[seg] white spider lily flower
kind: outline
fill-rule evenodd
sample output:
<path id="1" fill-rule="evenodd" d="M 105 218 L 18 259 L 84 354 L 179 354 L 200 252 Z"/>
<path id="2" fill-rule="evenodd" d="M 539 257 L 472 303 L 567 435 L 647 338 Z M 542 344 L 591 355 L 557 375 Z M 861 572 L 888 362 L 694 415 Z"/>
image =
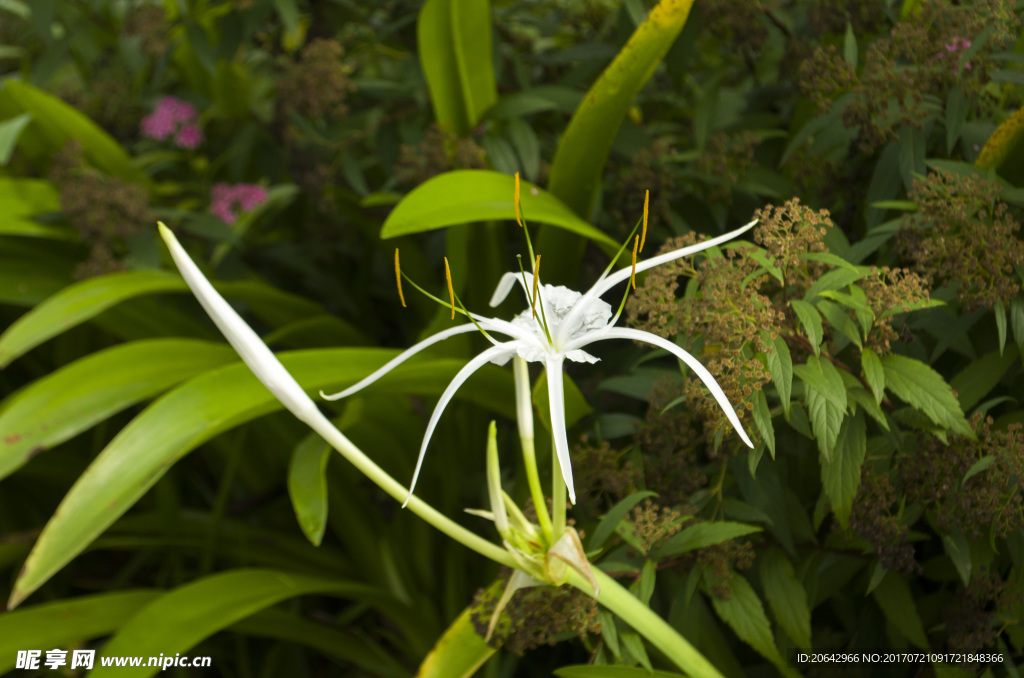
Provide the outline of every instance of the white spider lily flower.
<path id="1" fill-rule="evenodd" d="M 374 382 L 403 362 L 428 347 L 457 334 L 484 329 L 493 345 L 469 361 L 456 375 L 442 394 L 428 423 L 410 487 L 410 497 L 416 484 L 428 445 L 441 415 L 460 386 L 474 373 L 489 362 L 502 365 L 515 355 L 528 362 L 541 362 L 546 372 L 551 423 L 555 449 L 571 502 L 575 504 L 575 492 L 565 424 L 563 366 L 565 360 L 593 363 L 599 360 L 582 349 L 589 344 L 610 339 L 626 339 L 645 342 L 669 352 L 687 364 L 708 388 L 745 444 L 754 447 L 731 404 L 710 372 L 693 356 L 675 344 L 657 335 L 639 330 L 614 327 L 619 315 L 613 315 L 611 306 L 600 298 L 617 284 L 629 279 L 632 274 L 707 249 L 735 238 L 755 226 L 756 220 L 736 230 L 709 240 L 663 254 L 612 273 L 606 271 L 588 291 L 582 294 L 561 286 L 537 284 L 537 311 L 528 308 L 510 322 L 469 313 L 474 321 L 444 330 L 414 345 L 375 372 L 351 387 L 333 395 L 320 394 L 330 400 L 346 397 Z M 517 281 L 523 289 L 529 306 L 535 282 L 531 273 L 505 273 L 500 281 L 490 302 L 492 307 L 502 303 Z M 500 334 L 511 338 L 501 343 L 489 335 Z"/>

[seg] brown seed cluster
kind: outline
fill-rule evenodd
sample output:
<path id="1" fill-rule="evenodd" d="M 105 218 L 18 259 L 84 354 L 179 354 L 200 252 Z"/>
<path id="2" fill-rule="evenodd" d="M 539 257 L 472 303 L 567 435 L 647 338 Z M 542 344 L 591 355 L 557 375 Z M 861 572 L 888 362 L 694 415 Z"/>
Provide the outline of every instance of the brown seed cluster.
<path id="1" fill-rule="evenodd" d="M 1000 538 L 1024 528 L 1024 429 L 1020 423 L 1015 423 L 1002 430 L 993 430 L 993 420 L 978 413 L 970 420 L 977 431 L 977 440 L 954 436 L 947 445 L 934 437 L 920 438 L 916 454 L 906 455 L 899 466 L 908 501 L 920 504 L 934 511 L 937 525 L 943 531 L 960 533 L 974 539 L 988 534 L 990 527 Z M 993 461 L 990 466 L 963 482 L 963 477 L 973 464 L 986 457 L 991 457 Z"/>
<path id="2" fill-rule="evenodd" d="M 407 186 L 419 185 L 434 176 L 453 169 L 486 169 L 486 151 L 470 137 L 463 138 L 444 131 L 434 123 L 428 130 L 425 139 L 417 145 L 403 144 L 394 170 L 400 184 Z"/>
<path id="3" fill-rule="evenodd" d="M 920 305 L 930 298 L 927 282 L 922 276 L 905 269 L 872 266 L 870 274 L 860 281 L 859 285 L 866 295 L 868 303 L 874 314 L 874 320 L 864 344 L 879 353 L 889 352 L 891 341 L 896 340 L 906 325 L 899 320 L 900 314 Z M 898 321 L 902 324 L 894 326 Z"/>
<path id="4" fill-rule="evenodd" d="M 166 16 L 166 12 L 162 6 L 145 5 L 132 8 L 124 18 L 123 31 L 127 36 L 139 36 L 139 48 L 148 58 L 155 59 L 162 57 L 168 46 L 167 40 L 168 22 Z"/>
<path id="5" fill-rule="evenodd" d="M 998 610 L 1002 601 L 1012 595 L 997 572 L 987 572 L 984 567 L 972 575 L 969 586 L 956 592 L 952 603 L 947 609 L 945 616 L 947 634 L 950 649 L 969 652 L 995 646 L 999 633 Z"/>
<path id="6" fill-rule="evenodd" d="M 613 235 L 620 238 L 625 237 L 636 222 L 637 216 L 643 213 L 645 191 L 650 191 L 649 214 L 649 224 L 670 224 L 670 199 L 677 189 L 677 178 L 670 163 L 665 159 L 672 150 L 668 139 L 658 139 L 650 147 L 639 150 L 631 156 L 627 165 L 609 176 L 614 198 L 608 208 L 617 230 Z"/>
<path id="7" fill-rule="evenodd" d="M 762 142 L 762 135 L 748 129 L 733 133 L 719 132 L 709 138 L 704 149 L 694 164 L 694 168 L 701 174 L 719 179 L 721 184 L 712 188 L 707 195 L 708 202 L 719 202 L 731 200 L 733 186 L 754 166 L 754 154 L 756 147 Z"/>
<path id="8" fill-rule="evenodd" d="M 677 510 L 669 506 L 664 506 L 646 498 L 641 504 L 633 508 L 627 518 L 632 528 L 633 536 L 641 542 L 641 549 L 644 554 L 649 553 L 655 546 L 660 544 L 681 530 L 683 526 L 682 514 Z"/>
<path id="9" fill-rule="evenodd" d="M 757 0 L 718 0 L 714 2 L 698 3 L 696 8 L 700 15 L 700 26 L 716 38 L 751 52 L 759 52 L 768 36 L 768 30 L 759 18 L 762 12 L 761 3 Z"/>
<path id="10" fill-rule="evenodd" d="M 129 184 L 118 178 L 108 176 L 86 165 L 80 142 L 71 141 L 55 155 L 51 169 L 50 178 L 60 189 L 60 206 L 65 218 L 80 234 L 83 240 L 91 246 L 90 256 L 75 269 L 74 276 L 79 279 L 125 270 L 124 259 L 129 252 L 129 239 L 143 228 L 156 222 L 156 218 L 149 208 L 149 195 L 145 187 L 138 184 Z"/>
<path id="11" fill-rule="evenodd" d="M 286 113 L 295 112 L 313 120 L 338 118 L 347 112 L 346 97 L 355 88 L 350 79 L 350 68 L 343 62 L 344 48 L 337 41 L 321 38 L 313 39 L 303 50 L 297 62 L 289 65 L 277 85 L 280 106 Z"/>
<path id="12" fill-rule="evenodd" d="M 934 283 L 958 282 L 958 296 L 966 311 L 993 306 L 996 301 L 1002 301 L 1006 307 L 1022 289 L 1014 274 L 1015 267 L 1024 264 L 1024 243 L 1020 236 L 1020 225 L 1009 212 L 1007 205 L 997 199 L 1002 187 L 998 183 L 976 175 L 960 175 L 942 170 L 930 173 L 925 180 L 915 180 L 908 197 L 918 205 L 918 212 L 905 215 L 897 246 L 900 253 L 910 261 L 917 272 Z"/>
<path id="13" fill-rule="evenodd" d="M 636 490 L 636 473 L 632 466 L 631 462 L 622 460 L 623 451 L 614 449 L 608 441 L 597 442 L 584 435 L 578 444 L 573 447 L 572 454 L 578 504 L 596 506 L 604 496 L 613 504 Z"/>
<path id="14" fill-rule="evenodd" d="M 907 541 L 907 527 L 900 524 L 899 516 L 892 512 L 899 499 L 887 475 L 877 473 L 865 465 L 861 471 L 861 478 L 850 516 L 850 528 L 853 533 L 869 542 L 883 567 L 888 570 L 896 570 L 909 575 L 921 571 L 916 561 L 913 545 Z"/>
<path id="15" fill-rule="evenodd" d="M 708 480 L 698 467 L 698 454 L 703 449 L 708 449 L 701 422 L 694 411 L 684 406 L 673 407 L 662 414 L 662 410 L 680 394 L 670 383 L 659 383 L 653 390 L 644 423 L 640 425 L 634 437 L 643 454 L 644 478 L 646 488 L 657 493 L 660 502 L 666 505 L 677 506 L 686 505 L 691 494 L 705 485 Z"/>
<path id="16" fill-rule="evenodd" d="M 686 569 L 697 568 L 704 571 L 709 581 L 712 594 L 719 599 L 728 600 L 731 593 L 731 581 L 736 571 L 742 571 L 750 568 L 755 560 L 756 554 L 752 543 L 745 539 L 732 539 L 687 553 L 681 565 Z"/>
<path id="17" fill-rule="evenodd" d="M 553 645 L 574 635 L 582 638 L 589 634 L 599 634 L 601 625 L 597 618 L 597 604 L 595 600 L 580 590 L 567 586 L 560 587 L 543 586 L 518 590 L 512 597 L 502 614 L 490 642 L 493 647 L 503 646 L 520 657 L 535 648 L 545 645 Z M 484 637 L 498 600 L 511 573 L 509 569 L 504 569 L 500 587 L 493 587 L 489 590 L 479 589 L 474 599 L 471 619 L 478 634 Z"/>

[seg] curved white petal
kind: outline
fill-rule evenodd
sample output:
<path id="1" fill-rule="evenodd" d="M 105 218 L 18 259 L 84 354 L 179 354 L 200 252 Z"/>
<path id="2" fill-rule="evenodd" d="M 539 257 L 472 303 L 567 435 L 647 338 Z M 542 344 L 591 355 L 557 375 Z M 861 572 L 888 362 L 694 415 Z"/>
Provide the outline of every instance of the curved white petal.
<path id="1" fill-rule="evenodd" d="M 321 390 L 320 394 L 324 399 L 332 401 L 341 399 L 350 395 L 375 382 L 387 373 L 419 352 L 443 340 L 456 335 L 477 330 L 475 324 L 469 323 L 444 330 L 433 335 L 407 349 L 365 378 L 344 390 L 334 394 L 328 395 Z"/>
<path id="2" fill-rule="evenodd" d="M 547 380 L 551 427 L 553 432 L 555 448 L 565 484 L 568 490 L 570 502 L 576 504 L 574 485 L 565 422 L 564 390 L 562 365 L 563 361 L 562 356 L 557 356 L 546 361 L 545 366 Z"/>
<path id="3" fill-rule="evenodd" d="M 320 415 L 316 405 L 258 336 L 211 285 L 181 246 L 172 232 L 161 222 L 158 228 L 178 269 L 200 303 L 231 345 L 254 374 L 288 410 L 301 420 L 309 424 Z"/>
<path id="4" fill-rule="evenodd" d="M 697 375 L 710 391 L 745 444 L 752 448 L 753 444 L 746 433 L 735 411 L 717 382 L 711 374 L 699 361 L 686 351 L 672 342 L 654 334 L 644 331 L 626 328 L 609 328 L 582 338 L 573 343 L 581 345 L 608 339 L 628 339 L 645 342 L 666 350 L 685 362 Z"/>
<path id="5" fill-rule="evenodd" d="M 496 307 L 502 303 L 507 297 L 517 280 L 521 280 L 520 274 L 510 272 L 506 272 L 500 280 L 495 290 L 489 303 L 490 307 Z"/>
<path id="6" fill-rule="evenodd" d="M 456 375 L 442 394 L 431 416 L 424 436 L 411 483 L 409 489 L 409 494 L 402 506 L 404 508 L 412 496 L 422 465 L 427 447 L 442 413 L 460 386 L 474 373 L 487 363 L 503 353 L 515 353 L 515 342 L 509 342 L 488 349 L 471 359 Z"/>

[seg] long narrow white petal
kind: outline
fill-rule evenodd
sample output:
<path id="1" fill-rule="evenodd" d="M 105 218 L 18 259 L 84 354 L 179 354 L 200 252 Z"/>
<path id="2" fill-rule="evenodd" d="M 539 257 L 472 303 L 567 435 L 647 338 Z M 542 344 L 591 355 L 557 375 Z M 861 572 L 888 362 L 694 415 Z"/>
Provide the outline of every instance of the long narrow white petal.
<path id="1" fill-rule="evenodd" d="M 424 436 L 411 483 L 409 489 L 409 494 L 403 505 L 403 509 L 412 496 L 422 465 L 427 447 L 442 413 L 460 386 L 474 373 L 488 362 L 502 354 L 514 353 L 516 349 L 515 341 L 492 347 L 484 351 L 469 361 L 456 375 L 442 394 L 431 416 Z"/>
<path id="2" fill-rule="evenodd" d="M 666 350 L 685 362 L 698 376 L 711 392 L 740 436 L 744 443 L 753 448 L 753 444 L 746 433 L 735 411 L 717 382 L 711 374 L 699 361 L 686 351 L 672 342 L 654 334 L 644 331 L 626 328 L 607 328 L 590 334 L 577 340 L 574 344 L 583 345 L 598 341 L 609 339 L 628 339 L 645 342 Z"/>
<path id="3" fill-rule="evenodd" d="M 574 485 L 566 430 L 565 417 L 563 373 L 563 358 L 560 356 L 550 359 L 545 363 L 548 391 L 551 427 L 553 432 L 555 448 L 565 484 L 568 490 L 570 502 L 576 504 Z"/>
<path id="4" fill-rule="evenodd" d="M 474 324 L 468 323 L 441 331 L 414 345 L 362 380 L 342 391 L 331 395 L 324 394 L 321 390 L 321 396 L 327 400 L 338 400 L 350 395 L 375 382 L 396 367 L 424 349 L 452 336 L 478 330 Z"/>
<path id="5" fill-rule="evenodd" d="M 258 336 L 211 285 L 181 246 L 172 232 L 160 222 L 159 230 L 179 271 L 207 313 L 255 376 L 299 419 L 309 424 L 320 416 L 316 405 Z"/>

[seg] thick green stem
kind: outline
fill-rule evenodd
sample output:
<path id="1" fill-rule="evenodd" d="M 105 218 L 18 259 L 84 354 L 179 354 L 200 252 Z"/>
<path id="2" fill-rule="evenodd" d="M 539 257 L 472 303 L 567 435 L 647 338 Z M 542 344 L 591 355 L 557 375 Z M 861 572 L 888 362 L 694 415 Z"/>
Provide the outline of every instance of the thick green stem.
<path id="1" fill-rule="evenodd" d="M 605 573 L 595 568 L 594 572 L 599 588 L 597 601 L 629 625 L 664 654 L 683 671 L 695 678 L 723 678 L 722 674 L 697 650 L 670 625 L 666 621 Z M 591 584 L 574 570 L 570 570 L 570 584 L 587 594 L 592 596 L 593 590 Z"/>
<path id="2" fill-rule="evenodd" d="M 521 438 L 521 443 L 529 488 L 536 511 L 539 524 L 546 539 L 551 543 L 552 535 L 552 521 L 547 509 L 547 504 L 540 481 L 536 459 L 534 443 L 533 438 Z"/>

